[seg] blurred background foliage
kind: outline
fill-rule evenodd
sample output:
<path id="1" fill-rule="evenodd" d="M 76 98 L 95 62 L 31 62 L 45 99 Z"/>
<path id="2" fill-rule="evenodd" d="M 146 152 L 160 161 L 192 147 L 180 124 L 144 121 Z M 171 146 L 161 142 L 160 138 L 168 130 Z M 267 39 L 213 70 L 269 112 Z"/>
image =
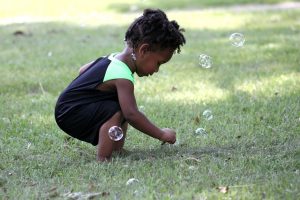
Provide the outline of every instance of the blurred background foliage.
<path id="1" fill-rule="evenodd" d="M 286 0 L 225 0 L 227 1 L 221 0 L 174 0 L 170 1 L 166 0 L 165 1 L 157 0 L 129 0 L 125 1 L 121 0 L 113 0 L 107 1 L 91 0 L 87 1 L 79 0 L 46 0 L 42 1 L 38 0 L 0 0 L 0 19 L 3 18 L 21 16 L 47 16 L 45 17 L 63 16 L 67 15 L 68 16 L 77 15 L 80 13 L 107 12 L 131 12 L 143 10 L 143 9 L 148 7 L 166 9 L 164 10 L 175 9 L 199 9 L 207 7 L 218 6 L 224 6 L 240 4 L 269 4 L 287 2 Z"/>

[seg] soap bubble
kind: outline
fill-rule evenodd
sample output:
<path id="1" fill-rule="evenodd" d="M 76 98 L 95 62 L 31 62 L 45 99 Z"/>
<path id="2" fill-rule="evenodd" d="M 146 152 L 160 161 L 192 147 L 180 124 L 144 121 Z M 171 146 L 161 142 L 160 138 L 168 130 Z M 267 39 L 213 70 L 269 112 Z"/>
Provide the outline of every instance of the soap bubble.
<path id="1" fill-rule="evenodd" d="M 139 182 L 139 180 L 135 178 L 130 178 L 126 183 L 126 185 L 133 185 L 131 184 L 135 183 Z"/>
<path id="2" fill-rule="evenodd" d="M 146 110 L 144 106 L 142 105 L 140 106 L 139 107 L 139 111 L 143 113 L 144 114 L 145 114 L 145 110 Z"/>
<path id="3" fill-rule="evenodd" d="M 243 34 L 239 33 L 234 33 L 230 35 L 229 40 L 230 40 L 232 45 L 236 47 L 242 47 L 244 45 L 245 39 Z"/>
<path id="4" fill-rule="evenodd" d="M 212 58 L 209 56 L 205 54 L 200 54 L 199 57 L 199 64 L 204 68 L 210 68 L 212 65 Z"/>
<path id="5" fill-rule="evenodd" d="M 122 139 L 123 137 L 123 132 L 121 128 L 117 126 L 113 126 L 109 129 L 108 134 L 109 138 L 114 141 L 118 141 Z"/>
<path id="6" fill-rule="evenodd" d="M 206 130 L 203 128 L 198 128 L 195 130 L 195 134 L 199 135 L 203 135 L 207 134 Z"/>
<path id="7" fill-rule="evenodd" d="M 203 115 L 203 117 L 207 120 L 211 120 L 213 118 L 212 111 L 208 109 L 204 111 L 202 115 Z"/>

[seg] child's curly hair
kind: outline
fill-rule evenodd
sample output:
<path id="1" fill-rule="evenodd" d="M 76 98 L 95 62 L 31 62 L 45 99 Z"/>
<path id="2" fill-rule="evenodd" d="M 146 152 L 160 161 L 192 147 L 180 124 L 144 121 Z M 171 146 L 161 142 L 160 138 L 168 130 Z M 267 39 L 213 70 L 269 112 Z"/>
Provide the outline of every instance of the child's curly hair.
<path id="1" fill-rule="evenodd" d="M 158 49 L 162 50 L 168 48 L 174 49 L 178 53 L 180 53 L 180 47 L 186 42 L 185 38 L 182 33 L 185 29 L 180 28 L 175 20 L 169 21 L 165 13 L 159 9 L 153 10 L 155 9 L 145 9 L 142 16 L 136 19 L 129 27 L 125 35 L 125 40 L 130 47 L 135 48 L 142 43 L 148 43 L 150 46 L 150 50 L 154 51 Z"/>

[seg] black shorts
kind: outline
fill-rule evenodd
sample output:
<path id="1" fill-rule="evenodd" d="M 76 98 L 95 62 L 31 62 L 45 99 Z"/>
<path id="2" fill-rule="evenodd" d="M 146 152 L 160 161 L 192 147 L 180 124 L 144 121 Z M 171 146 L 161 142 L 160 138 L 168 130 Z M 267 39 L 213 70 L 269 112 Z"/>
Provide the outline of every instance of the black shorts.
<path id="1" fill-rule="evenodd" d="M 59 127 L 65 132 L 71 136 L 80 140 L 90 143 L 95 146 L 98 144 L 99 136 L 99 130 L 103 124 L 113 116 L 117 112 L 121 110 L 119 103 L 115 101 L 104 101 L 78 106 L 65 114 L 57 120 L 57 116 L 59 115 L 59 110 L 55 110 L 55 115 L 56 121 Z"/>

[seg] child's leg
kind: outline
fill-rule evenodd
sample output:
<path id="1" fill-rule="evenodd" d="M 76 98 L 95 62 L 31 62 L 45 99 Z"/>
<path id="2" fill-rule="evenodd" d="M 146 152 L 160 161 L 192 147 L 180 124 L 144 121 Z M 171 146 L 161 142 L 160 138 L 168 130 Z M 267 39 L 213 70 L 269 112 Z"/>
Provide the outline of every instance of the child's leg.
<path id="1" fill-rule="evenodd" d="M 114 147 L 114 151 L 116 151 L 120 152 L 124 149 L 123 148 L 125 141 L 127 131 L 128 125 L 128 123 L 126 122 L 124 122 L 121 127 L 123 132 L 123 138 L 119 141 L 115 142 Z"/>
<path id="2" fill-rule="evenodd" d="M 122 121 L 123 121 L 123 117 L 121 111 L 120 111 L 115 114 L 106 122 L 102 125 L 99 131 L 99 138 L 98 147 L 97 160 L 102 161 L 109 161 L 111 157 L 112 153 L 115 148 L 115 146 L 114 148 L 116 142 L 110 139 L 108 135 L 108 131 L 110 127 L 115 126 L 120 126 Z M 124 145 L 124 140 L 123 143 Z"/>

